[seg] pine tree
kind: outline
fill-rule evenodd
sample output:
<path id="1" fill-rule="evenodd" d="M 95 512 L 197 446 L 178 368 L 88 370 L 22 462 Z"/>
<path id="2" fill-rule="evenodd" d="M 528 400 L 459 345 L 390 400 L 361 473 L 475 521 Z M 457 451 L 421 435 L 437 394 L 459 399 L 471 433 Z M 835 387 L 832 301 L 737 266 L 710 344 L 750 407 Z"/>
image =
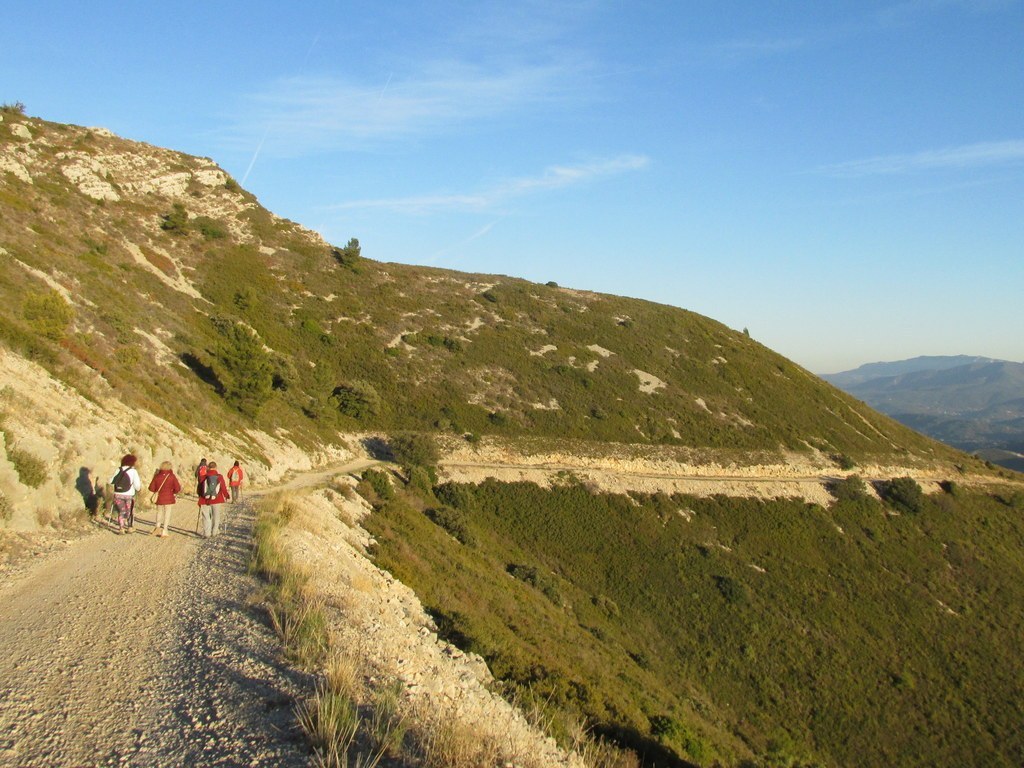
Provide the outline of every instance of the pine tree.
<path id="1" fill-rule="evenodd" d="M 224 389 L 223 393 L 227 402 L 244 414 L 253 417 L 272 394 L 274 367 L 257 334 L 243 323 L 236 323 L 225 330 L 223 339 L 219 345 L 216 354 L 217 360 L 216 371 Z"/>

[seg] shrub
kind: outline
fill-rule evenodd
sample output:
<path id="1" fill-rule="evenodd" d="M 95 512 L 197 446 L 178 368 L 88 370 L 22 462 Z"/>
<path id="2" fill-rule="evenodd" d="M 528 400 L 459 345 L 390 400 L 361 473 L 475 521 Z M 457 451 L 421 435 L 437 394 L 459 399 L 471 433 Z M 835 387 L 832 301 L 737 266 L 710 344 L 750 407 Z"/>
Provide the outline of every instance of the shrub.
<path id="1" fill-rule="evenodd" d="M 430 520 L 443 529 L 462 544 L 470 546 L 475 545 L 475 540 L 468 526 L 466 515 L 463 511 L 446 506 L 428 509 L 425 513 Z"/>
<path id="2" fill-rule="evenodd" d="M 408 472 L 414 467 L 434 468 L 439 460 L 439 452 L 433 437 L 428 434 L 412 432 L 403 432 L 392 436 L 389 445 L 394 460 Z"/>
<path id="3" fill-rule="evenodd" d="M 864 480 L 858 475 L 851 475 L 847 477 L 829 482 L 827 488 L 837 501 L 860 501 L 869 498 L 867 486 Z"/>
<path id="4" fill-rule="evenodd" d="M 344 268 L 357 273 L 361 270 L 361 248 L 358 239 L 352 237 L 344 248 L 340 249 L 332 249 L 332 255 L 337 263 Z"/>
<path id="5" fill-rule="evenodd" d="M 362 481 L 368 485 L 378 499 L 386 501 L 395 497 L 395 491 L 390 474 L 384 471 L 375 469 L 368 469 L 363 474 Z"/>
<path id="6" fill-rule="evenodd" d="M 13 506 L 12 504 L 6 495 L 0 492 L 0 521 L 9 522 L 13 516 Z"/>
<path id="7" fill-rule="evenodd" d="M 33 488 L 38 488 L 45 482 L 47 475 L 47 465 L 43 460 L 19 448 L 9 447 L 7 451 L 8 458 L 15 468 L 20 480 L 23 484 Z"/>
<path id="8" fill-rule="evenodd" d="M 192 223 L 193 228 L 197 230 L 207 240 L 224 239 L 228 233 L 221 223 L 209 217 L 201 216 L 195 219 Z"/>
<path id="9" fill-rule="evenodd" d="M 0 112 L 7 114 L 18 115 L 24 115 L 25 113 L 26 107 L 24 103 L 20 101 L 16 101 L 14 102 L 6 102 L 0 105 Z"/>
<path id="10" fill-rule="evenodd" d="M 240 311 L 244 312 L 253 306 L 255 300 L 255 296 L 251 288 L 246 287 L 235 292 L 232 302 Z"/>
<path id="11" fill-rule="evenodd" d="M 177 202 L 173 204 L 171 212 L 163 215 L 162 217 L 161 229 L 174 234 L 184 234 L 188 231 L 189 221 L 187 211 L 182 203 Z"/>
<path id="12" fill-rule="evenodd" d="M 613 618 L 618 618 L 621 614 L 620 608 L 616 602 L 610 598 L 604 595 L 593 596 L 591 601 L 593 605 L 599 609 L 606 615 Z"/>
<path id="13" fill-rule="evenodd" d="M 23 306 L 23 315 L 33 330 L 40 335 L 50 340 L 57 341 L 63 339 L 67 328 L 74 316 L 73 309 L 56 290 L 51 290 L 44 292 L 32 292 L 26 296 Z"/>
<path id="14" fill-rule="evenodd" d="M 337 404 L 338 410 L 344 415 L 360 420 L 374 416 L 379 413 L 382 401 L 375 387 L 366 381 L 351 381 L 339 385 L 332 391 L 332 398 Z"/>
<path id="15" fill-rule="evenodd" d="M 1017 491 L 1007 496 L 1001 496 L 997 498 L 1008 507 L 1018 510 L 1024 510 L 1024 492 Z"/>
<path id="16" fill-rule="evenodd" d="M 708 748 L 704 741 L 694 734 L 686 726 L 670 716 L 664 715 L 659 715 L 650 718 L 650 724 L 651 734 L 660 741 L 677 745 L 691 757 L 702 763 L 708 758 Z"/>
<path id="17" fill-rule="evenodd" d="M 433 486 L 436 481 L 436 471 L 432 468 L 428 468 L 421 466 L 414 466 L 409 469 L 409 476 L 408 485 L 410 489 L 418 492 L 421 497 L 428 498 L 431 496 Z"/>
<path id="18" fill-rule="evenodd" d="M 856 467 L 856 464 L 852 458 L 845 454 L 836 454 L 833 458 L 841 470 L 848 471 Z"/>
<path id="19" fill-rule="evenodd" d="M 716 587 L 724 599 L 731 604 L 739 604 L 746 601 L 746 589 L 742 583 L 728 576 L 716 576 L 715 581 Z"/>
<path id="20" fill-rule="evenodd" d="M 561 597 L 554 578 L 541 573 L 536 567 L 522 564 L 509 564 L 507 568 L 508 573 L 517 579 L 537 589 L 556 605 L 561 605 Z"/>
<path id="21" fill-rule="evenodd" d="M 223 333 L 223 339 L 216 349 L 215 371 L 224 389 L 223 393 L 227 402 L 244 414 L 253 416 L 272 395 L 275 369 L 257 334 L 245 325 L 236 322 Z"/>
<path id="22" fill-rule="evenodd" d="M 910 477 L 901 477 L 881 482 L 878 487 L 879 493 L 885 501 L 895 508 L 910 513 L 916 513 L 921 511 L 923 504 L 923 493 L 919 484 Z"/>
<path id="23" fill-rule="evenodd" d="M 471 513 L 477 509 L 477 498 L 472 488 L 466 485 L 448 482 L 441 485 L 434 489 L 435 496 L 445 504 L 451 507 Z"/>

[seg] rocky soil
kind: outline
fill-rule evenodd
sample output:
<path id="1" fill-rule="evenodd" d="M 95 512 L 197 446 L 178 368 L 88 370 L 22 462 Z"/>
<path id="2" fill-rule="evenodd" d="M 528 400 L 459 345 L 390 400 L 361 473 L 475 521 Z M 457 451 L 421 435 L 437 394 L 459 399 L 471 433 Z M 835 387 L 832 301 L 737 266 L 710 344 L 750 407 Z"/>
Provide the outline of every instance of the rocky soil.
<path id="1" fill-rule="evenodd" d="M 279 662 L 278 643 L 251 600 L 257 585 L 246 569 L 253 511 L 245 504 L 230 510 L 222 535 L 207 541 L 195 535 L 195 500 L 183 500 L 176 506 L 171 536 L 161 539 L 148 535 L 149 524 L 140 516 L 134 535 L 118 536 L 106 528 L 69 544 L 0 588 L 0 766 L 83 765 L 177 766 L 182 765 L 306 765 L 308 756 L 291 711 L 294 698 L 309 687 L 308 679 Z"/>
<path id="2" fill-rule="evenodd" d="M 420 727 L 430 728 L 454 727 L 473 737 L 486 753 L 501 757 L 503 764 L 517 766 L 583 766 L 580 756 L 561 751 L 553 741 L 528 722 L 525 715 L 492 690 L 493 679 L 482 657 L 463 652 L 437 637 L 433 622 L 411 589 L 376 567 L 366 555 L 373 541 L 358 523 L 370 510 L 361 498 L 343 488 L 356 485 L 354 477 L 341 475 L 332 482 L 334 489 L 297 490 L 300 511 L 284 532 L 285 547 L 295 562 L 314 575 L 312 583 L 327 608 L 336 647 L 355 660 L 377 686 L 399 680 L 403 693 L 403 708 L 408 717 L 426 720 Z"/>

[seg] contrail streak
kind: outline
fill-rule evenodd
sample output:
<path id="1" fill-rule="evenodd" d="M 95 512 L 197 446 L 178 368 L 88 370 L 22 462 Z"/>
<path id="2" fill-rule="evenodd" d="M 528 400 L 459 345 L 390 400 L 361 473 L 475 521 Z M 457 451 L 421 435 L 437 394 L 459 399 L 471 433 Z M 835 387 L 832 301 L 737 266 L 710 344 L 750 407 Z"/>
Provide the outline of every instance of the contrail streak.
<path id="1" fill-rule="evenodd" d="M 383 98 L 389 86 L 393 76 L 393 72 L 390 73 L 386 83 L 379 96 L 377 104 L 379 104 Z"/>
<path id="2" fill-rule="evenodd" d="M 270 131 L 270 127 L 268 126 L 264 133 L 243 177 L 240 183 L 244 188 L 247 179 L 254 166 L 255 163 L 261 151 Z"/>
<path id="3" fill-rule="evenodd" d="M 270 130 L 270 126 L 268 126 L 264 133 L 240 183 L 244 186 L 248 177 L 251 172 L 269 134 Z M 318 32 L 306 52 L 301 65 L 300 69 L 304 69 L 308 61 L 310 56 L 320 39 L 322 33 Z"/>

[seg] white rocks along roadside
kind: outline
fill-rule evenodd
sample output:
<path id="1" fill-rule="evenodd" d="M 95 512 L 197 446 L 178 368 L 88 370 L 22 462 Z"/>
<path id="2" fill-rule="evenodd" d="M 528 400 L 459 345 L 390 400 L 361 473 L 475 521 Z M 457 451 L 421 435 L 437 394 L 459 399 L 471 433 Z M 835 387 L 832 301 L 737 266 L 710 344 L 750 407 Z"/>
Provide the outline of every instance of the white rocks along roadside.
<path id="1" fill-rule="evenodd" d="M 582 760 L 559 749 L 554 741 L 529 724 L 523 714 L 487 686 L 493 680 L 482 658 L 464 653 L 437 637 L 433 622 L 411 589 L 374 565 L 365 554 L 373 539 L 358 523 L 370 510 L 357 495 L 322 489 L 304 491 L 297 504 L 299 510 L 281 537 L 293 560 L 314 575 L 312 585 L 325 601 L 336 646 L 360 661 L 376 678 L 402 681 L 406 710 L 433 720 L 433 728 L 445 721 L 455 722 L 484 743 L 496 745 L 511 765 L 546 766 L 583 766 Z M 342 476 L 334 482 L 354 484 L 354 478 Z"/>

